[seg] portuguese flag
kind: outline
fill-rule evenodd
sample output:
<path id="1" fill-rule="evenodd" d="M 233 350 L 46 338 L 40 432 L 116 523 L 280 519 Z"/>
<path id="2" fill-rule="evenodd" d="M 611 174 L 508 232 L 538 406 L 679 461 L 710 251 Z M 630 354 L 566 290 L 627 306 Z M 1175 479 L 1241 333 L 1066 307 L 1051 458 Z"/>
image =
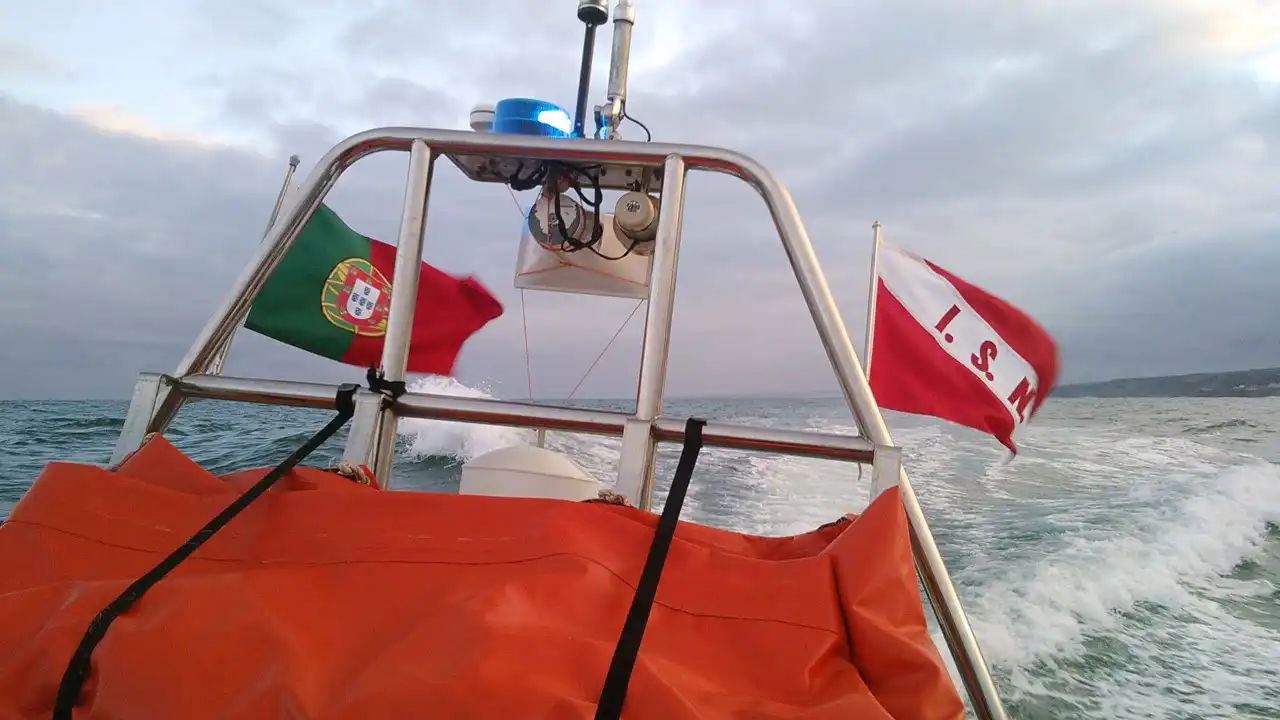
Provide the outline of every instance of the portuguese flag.
<path id="1" fill-rule="evenodd" d="M 355 233 L 330 207 L 320 205 L 256 297 L 244 327 L 289 345 L 348 364 L 370 367 L 379 366 L 390 305 L 396 247 Z M 473 277 L 455 278 L 424 262 L 421 269 L 407 368 L 411 372 L 449 375 L 465 340 L 504 312 L 501 304 Z"/>

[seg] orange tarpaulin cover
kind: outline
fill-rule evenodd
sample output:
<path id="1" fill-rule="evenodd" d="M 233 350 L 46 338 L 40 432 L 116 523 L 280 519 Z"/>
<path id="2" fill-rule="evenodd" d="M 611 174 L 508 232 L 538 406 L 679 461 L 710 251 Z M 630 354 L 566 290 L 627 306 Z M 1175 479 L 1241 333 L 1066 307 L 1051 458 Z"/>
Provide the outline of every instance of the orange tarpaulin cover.
<path id="1" fill-rule="evenodd" d="M 94 654 L 75 717 L 133 720 L 235 718 L 591 718 L 652 537 L 658 516 L 630 507 L 564 501 L 379 491 L 325 471 L 299 468 L 285 477 L 115 621 Z M 761 538 L 681 522 L 670 552 L 627 696 L 623 717 L 662 720 L 693 718 L 961 718 L 963 705 L 924 626 L 899 494 L 886 492 L 861 515 L 795 537 Z M 51 463 L 0 528 L 0 718 L 48 718 L 66 664 L 93 616 L 264 473 L 262 468 L 219 478 L 206 472 L 163 439 L 155 437 L 115 472 L 72 463 Z"/>

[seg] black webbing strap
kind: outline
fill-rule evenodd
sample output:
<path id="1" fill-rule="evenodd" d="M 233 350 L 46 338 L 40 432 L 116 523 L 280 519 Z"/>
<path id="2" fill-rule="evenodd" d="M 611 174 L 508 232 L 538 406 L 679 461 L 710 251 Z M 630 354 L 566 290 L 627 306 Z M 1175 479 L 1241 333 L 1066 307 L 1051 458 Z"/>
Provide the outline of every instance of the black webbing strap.
<path id="1" fill-rule="evenodd" d="M 683 448 L 662 513 L 656 527 L 654 537 L 608 671 L 597 706 L 595 720 L 618 720 L 621 716 L 631 675 L 635 664 L 669 550 L 675 533 L 681 510 L 702 444 L 702 431 L 706 421 L 691 417 L 687 422 Z"/>
<path id="2" fill-rule="evenodd" d="M 124 613 L 153 586 L 193 553 L 212 536 L 347 423 L 354 414 L 354 398 L 359 386 L 353 384 L 343 384 L 335 396 L 336 416 L 301 447 L 252 486 L 172 553 L 132 584 L 93 618 L 73 655 L 61 680 L 56 696 L 53 713 L 54 720 L 71 720 L 74 706 L 78 703 L 81 690 L 91 668 L 91 657 L 94 650 L 104 637 L 111 623 Z"/>
<path id="3" fill-rule="evenodd" d="M 393 400 L 399 398 L 407 392 L 407 385 L 405 381 L 389 381 L 385 379 L 385 371 L 376 367 L 371 367 L 367 370 L 366 377 L 368 388 L 373 392 L 382 394 Z"/>

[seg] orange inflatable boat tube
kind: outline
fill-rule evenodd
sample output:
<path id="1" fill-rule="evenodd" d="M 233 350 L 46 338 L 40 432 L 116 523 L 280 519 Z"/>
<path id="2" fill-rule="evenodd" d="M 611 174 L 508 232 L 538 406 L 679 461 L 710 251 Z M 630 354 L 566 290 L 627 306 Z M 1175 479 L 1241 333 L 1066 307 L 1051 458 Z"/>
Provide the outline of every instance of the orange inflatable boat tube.
<path id="1" fill-rule="evenodd" d="M 120 720 L 459 718 L 591 718 L 658 521 L 655 514 L 616 505 L 375 490 L 324 470 L 292 471 L 114 621 L 95 653 L 74 717 Z M 675 535 L 626 697 L 623 717 L 668 720 L 727 718 L 948 720 L 963 717 L 963 705 L 927 632 L 916 583 L 900 495 L 885 492 L 861 514 L 795 537 L 754 537 L 681 522 Z M 81 464 L 51 463 L 0 528 L 0 720 L 49 718 L 60 679 L 90 620 L 127 586 L 175 549 L 267 470 L 213 477 L 159 436 L 154 437 L 115 472 Z"/>

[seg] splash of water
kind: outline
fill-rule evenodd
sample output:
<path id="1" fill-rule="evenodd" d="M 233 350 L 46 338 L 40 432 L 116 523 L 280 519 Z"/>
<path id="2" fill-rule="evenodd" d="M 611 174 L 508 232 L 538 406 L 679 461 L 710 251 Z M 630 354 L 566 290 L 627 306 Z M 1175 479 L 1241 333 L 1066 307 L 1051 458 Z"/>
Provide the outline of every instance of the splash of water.
<path id="1" fill-rule="evenodd" d="M 508 427 L 425 419 L 407 418 L 398 423 L 398 433 L 404 443 L 404 453 L 412 459 L 447 458 L 462 462 L 499 448 L 532 443 L 535 435 L 531 431 Z M 425 376 L 409 383 L 408 389 L 413 392 L 470 398 L 495 399 L 487 390 L 468 386 L 451 377 L 439 376 Z"/>

